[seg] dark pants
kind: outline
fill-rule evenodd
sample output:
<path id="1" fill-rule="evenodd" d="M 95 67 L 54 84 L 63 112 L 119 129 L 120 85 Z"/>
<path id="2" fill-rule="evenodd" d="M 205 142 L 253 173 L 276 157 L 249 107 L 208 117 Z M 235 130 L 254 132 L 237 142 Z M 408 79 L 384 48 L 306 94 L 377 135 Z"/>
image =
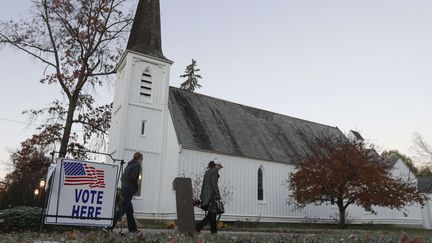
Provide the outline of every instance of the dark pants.
<path id="1" fill-rule="evenodd" d="M 211 211 L 208 211 L 206 216 L 196 225 L 196 229 L 197 231 L 201 231 L 202 228 L 210 222 L 210 229 L 212 234 L 217 233 L 217 229 L 216 218 L 217 214 L 215 213 L 213 213 L 209 212 L 214 210 L 209 210 Z"/>
<path id="2" fill-rule="evenodd" d="M 131 201 L 133 196 L 133 194 L 129 193 L 122 193 L 121 198 L 121 204 L 120 209 L 116 211 L 114 215 L 113 224 L 112 229 L 116 224 L 117 222 L 126 212 L 127 222 L 129 232 L 135 232 L 137 231 L 137 227 L 133 214 L 134 213 L 133 208 Z"/>

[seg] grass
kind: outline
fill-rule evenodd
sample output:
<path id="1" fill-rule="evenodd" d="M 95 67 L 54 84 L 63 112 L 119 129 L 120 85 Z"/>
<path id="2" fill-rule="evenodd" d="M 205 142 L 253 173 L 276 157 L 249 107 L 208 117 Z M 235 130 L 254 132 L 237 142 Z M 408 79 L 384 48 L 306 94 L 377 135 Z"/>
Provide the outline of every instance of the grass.
<path id="1" fill-rule="evenodd" d="M 417 227 L 385 224 L 349 224 L 346 229 L 340 229 L 337 224 L 313 223 L 274 223 L 258 222 L 260 223 L 253 222 L 238 221 L 234 222 L 224 222 L 226 225 L 225 231 L 244 231 L 267 232 L 280 232 L 291 231 L 289 232 L 297 231 L 301 232 L 306 230 L 307 231 L 336 230 L 357 230 L 380 231 L 399 232 L 401 231 L 411 233 L 432 233 L 432 229 L 426 229 Z M 151 220 L 144 220 L 140 219 L 136 221 L 140 227 L 152 229 L 159 229 L 166 228 L 170 221 L 168 222 L 163 222 Z M 125 226 L 127 222 L 123 222 Z"/>
<path id="2" fill-rule="evenodd" d="M 345 230 L 339 228 L 338 224 L 328 224 L 306 223 L 260 223 L 242 222 L 226 222 L 228 228 L 235 230 L 251 230 L 249 229 L 260 230 L 264 229 L 267 230 L 302 230 L 306 229 L 321 230 Z M 346 230 L 368 230 L 375 231 L 379 230 L 386 231 L 394 231 L 415 232 L 419 232 L 432 233 L 432 230 L 417 227 L 396 225 L 382 224 L 351 224 L 347 226 Z"/>
<path id="3" fill-rule="evenodd" d="M 322 242 L 326 243 L 341 242 L 350 242 L 355 243 L 366 242 L 410 242 L 417 236 L 417 242 L 431 242 L 431 234 L 425 235 L 416 235 L 400 232 L 374 231 L 342 230 L 344 231 L 330 230 L 325 230 L 315 233 L 306 232 L 300 233 L 239 233 L 229 232 L 218 234 L 215 236 L 205 233 L 191 236 L 179 234 L 175 232 L 158 232 L 157 230 L 136 234 L 105 233 L 99 230 L 97 231 L 71 231 L 39 234 L 30 232 L 17 234 L 8 233 L 0 235 L 0 242 L 45 242 L 49 241 L 62 242 L 108 242 L 112 243 L 121 242 L 155 242 L 184 243 L 194 242 L 198 243 L 213 242 L 231 242 L 235 243 L 250 242 L 289 242 L 293 243 L 300 242 L 304 243 L 309 242 Z M 401 240 L 405 237 L 405 241 Z"/>
<path id="4" fill-rule="evenodd" d="M 311 242 L 350 242 L 354 243 L 367 242 L 402 242 L 406 243 L 411 242 L 417 237 L 416 243 L 427 242 L 432 242 L 432 230 L 388 225 L 365 224 L 349 225 L 347 229 L 340 229 L 334 224 L 319 224 L 305 223 L 301 224 L 285 223 L 228 222 L 222 230 L 215 236 L 211 236 L 208 232 L 200 234 L 190 235 L 184 235 L 180 234 L 173 229 L 168 231 L 169 222 L 160 222 L 149 220 L 138 220 L 138 225 L 144 231 L 139 234 L 120 234 L 118 231 L 113 233 L 107 233 L 97 228 L 60 227 L 58 226 L 45 227 L 42 234 L 31 232 L 4 232 L 0 234 L 0 242 L 109 242 L 113 243 L 120 242 L 161 242 L 177 243 L 190 242 L 194 243 L 217 242 L 233 242 L 237 243 L 246 242 L 284 242 L 293 243 L 300 242 L 304 243 Z M 127 232 L 125 218 L 118 226 L 123 225 L 122 232 Z"/>

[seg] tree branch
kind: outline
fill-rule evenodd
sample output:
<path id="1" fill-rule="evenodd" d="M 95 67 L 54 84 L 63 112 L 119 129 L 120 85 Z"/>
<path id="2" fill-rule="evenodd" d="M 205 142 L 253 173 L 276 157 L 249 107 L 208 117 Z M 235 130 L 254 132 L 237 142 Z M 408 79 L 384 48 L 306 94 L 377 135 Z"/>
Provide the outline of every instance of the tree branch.
<path id="1" fill-rule="evenodd" d="M 63 79 L 61 74 L 59 57 L 58 52 L 56 45 L 55 39 L 53 36 L 53 34 L 49 20 L 49 18 L 47 0 L 42 0 L 42 3 L 45 15 L 41 15 L 41 16 L 44 21 L 48 31 L 52 47 L 53 47 L 53 52 L 56 64 L 54 67 L 55 67 L 57 76 L 57 79 L 69 99 L 69 101 L 72 97 L 70 92 Z"/>
<path id="2" fill-rule="evenodd" d="M 93 124 L 92 123 L 81 120 L 75 120 L 71 121 L 74 123 L 78 123 L 89 126 L 98 131 L 104 133 L 102 134 L 108 135 L 108 132 L 105 130 L 101 129 L 97 126 L 96 126 Z"/>
<path id="3" fill-rule="evenodd" d="M 0 36 L 5 40 L 4 43 L 9 44 L 30 55 L 44 63 L 49 65 L 53 67 L 57 67 L 54 64 L 43 58 L 38 55 L 37 54 L 30 51 L 21 46 L 17 43 L 1 33 L 0 32 Z"/>

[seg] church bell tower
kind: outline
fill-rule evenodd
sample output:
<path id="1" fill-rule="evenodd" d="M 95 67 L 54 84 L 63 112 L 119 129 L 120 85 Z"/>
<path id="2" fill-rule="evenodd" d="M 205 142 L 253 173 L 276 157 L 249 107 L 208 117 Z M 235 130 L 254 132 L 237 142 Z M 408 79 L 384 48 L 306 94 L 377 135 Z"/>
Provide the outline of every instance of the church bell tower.
<path id="1" fill-rule="evenodd" d="M 136 12 L 126 49 L 117 67 L 117 72 L 108 152 L 116 158 L 123 158 L 126 162 L 131 160 L 133 153 L 140 152 L 145 156 L 142 166 L 142 186 L 135 198 L 134 207 L 136 212 L 141 212 L 156 215 L 160 210 L 161 199 L 160 192 L 161 184 L 165 183 L 162 178 L 167 146 L 167 125 L 169 121 L 168 100 L 170 67 L 173 62 L 167 59 L 162 52 L 161 42 L 160 9 L 159 0 L 140 0 Z"/>

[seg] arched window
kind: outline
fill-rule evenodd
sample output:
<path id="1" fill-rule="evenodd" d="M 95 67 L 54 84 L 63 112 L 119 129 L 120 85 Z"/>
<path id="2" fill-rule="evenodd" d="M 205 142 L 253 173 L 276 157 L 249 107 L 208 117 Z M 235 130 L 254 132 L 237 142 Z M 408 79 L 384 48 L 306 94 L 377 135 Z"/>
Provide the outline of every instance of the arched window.
<path id="1" fill-rule="evenodd" d="M 262 165 L 258 170 L 258 200 L 261 201 L 265 198 L 262 197 L 264 196 L 263 189 L 263 174 Z"/>

